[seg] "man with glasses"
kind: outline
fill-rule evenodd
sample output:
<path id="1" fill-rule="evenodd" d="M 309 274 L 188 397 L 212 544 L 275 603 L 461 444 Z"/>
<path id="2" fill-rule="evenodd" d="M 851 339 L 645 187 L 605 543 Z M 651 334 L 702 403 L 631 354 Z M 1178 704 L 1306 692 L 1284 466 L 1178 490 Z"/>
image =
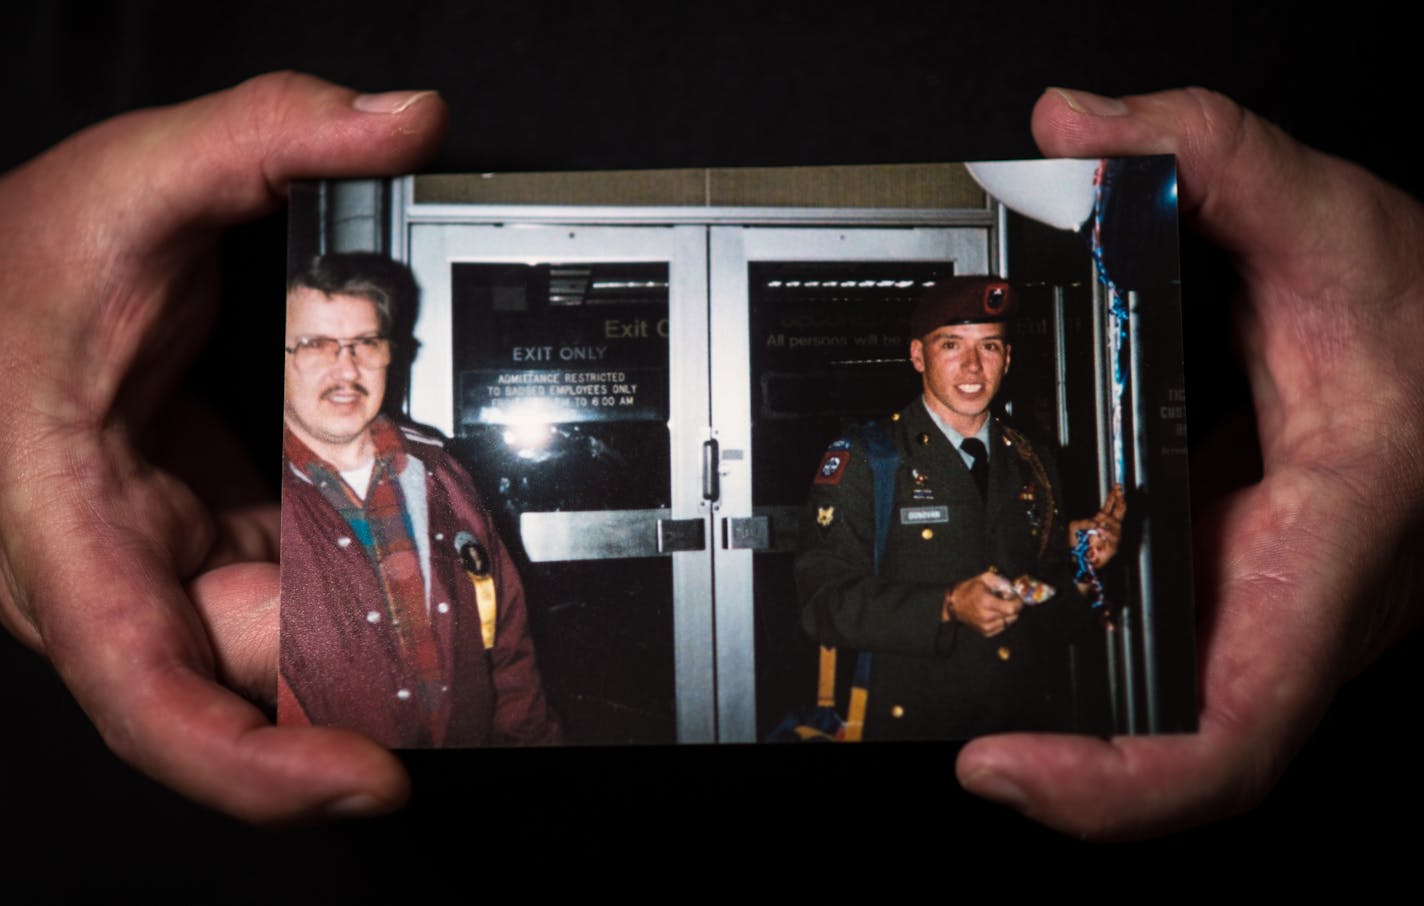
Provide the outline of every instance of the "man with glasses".
<path id="1" fill-rule="evenodd" d="M 382 412 L 396 320 L 398 265 L 375 255 L 316 256 L 291 276 L 287 293 L 279 722 L 328 725 L 357 730 L 390 747 L 412 747 L 558 743 L 560 728 L 545 699 L 528 630 L 521 582 L 466 472 L 445 451 L 439 438 L 396 422 Z"/>

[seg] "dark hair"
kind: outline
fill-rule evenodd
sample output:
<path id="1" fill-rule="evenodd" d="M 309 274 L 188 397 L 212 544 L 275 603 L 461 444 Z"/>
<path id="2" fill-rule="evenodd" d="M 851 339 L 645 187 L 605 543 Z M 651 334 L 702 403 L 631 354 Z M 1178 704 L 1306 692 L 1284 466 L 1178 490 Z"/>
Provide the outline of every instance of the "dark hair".
<path id="1" fill-rule="evenodd" d="M 368 299 L 375 307 L 382 336 L 390 336 L 397 325 L 403 285 L 412 281 L 408 269 L 382 255 L 373 253 L 336 253 L 311 257 L 288 276 L 287 293 L 300 288 L 309 288 L 329 296 L 346 295 Z"/>

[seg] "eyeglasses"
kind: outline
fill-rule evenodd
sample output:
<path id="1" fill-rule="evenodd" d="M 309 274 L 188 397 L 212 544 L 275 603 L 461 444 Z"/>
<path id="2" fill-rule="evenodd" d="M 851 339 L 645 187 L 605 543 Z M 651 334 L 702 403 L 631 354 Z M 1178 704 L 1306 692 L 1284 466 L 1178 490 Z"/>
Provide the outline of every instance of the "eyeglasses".
<path id="1" fill-rule="evenodd" d="M 354 361 L 359 367 L 373 369 L 389 366 L 391 359 L 391 342 L 387 337 L 375 336 L 342 339 L 318 336 L 298 338 L 294 347 L 289 347 L 284 350 L 293 357 L 298 370 L 305 372 L 328 369 L 337 364 L 342 349 L 350 349 Z"/>

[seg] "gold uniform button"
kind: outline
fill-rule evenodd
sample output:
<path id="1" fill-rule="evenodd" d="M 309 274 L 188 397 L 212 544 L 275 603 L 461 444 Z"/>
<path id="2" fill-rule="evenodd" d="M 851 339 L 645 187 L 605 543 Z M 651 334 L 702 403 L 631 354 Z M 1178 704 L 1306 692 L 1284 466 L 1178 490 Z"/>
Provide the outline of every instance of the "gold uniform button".
<path id="1" fill-rule="evenodd" d="M 929 540 L 933 538 L 934 534 L 933 530 L 927 527 L 922 530 L 921 535 L 924 540 Z"/>
<path id="2" fill-rule="evenodd" d="M 891 717 L 898 719 L 903 717 L 905 713 L 905 709 L 900 705 L 894 705 L 891 709 Z"/>
<path id="3" fill-rule="evenodd" d="M 917 437 L 917 442 L 921 445 L 928 445 L 930 441 L 929 433 L 921 432 Z"/>
<path id="4" fill-rule="evenodd" d="M 1011 656 L 1011 650 L 1006 646 L 1000 646 L 997 650 L 998 657 L 1003 661 L 1008 661 Z"/>
<path id="5" fill-rule="evenodd" d="M 901 417 L 900 413 L 896 412 L 896 413 L 892 414 L 891 419 L 894 422 L 898 422 Z"/>

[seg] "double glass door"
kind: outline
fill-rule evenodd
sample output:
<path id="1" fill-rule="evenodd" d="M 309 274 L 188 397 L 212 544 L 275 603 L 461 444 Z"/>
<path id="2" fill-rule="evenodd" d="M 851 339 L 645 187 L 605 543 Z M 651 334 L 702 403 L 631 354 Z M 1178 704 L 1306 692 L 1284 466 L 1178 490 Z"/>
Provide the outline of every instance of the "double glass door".
<path id="1" fill-rule="evenodd" d="M 763 737 L 787 707 L 812 700 L 815 648 L 800 632 L 791 569 L 801 505 L 822 449 L 849 423 L 890 413 L 917 393 L 918 382 L 906 359 L 908 312 L 923 285 L 951 274 L 990 271 L 993 224 L 959 227 L 761 227 L 730 225 L 609 226 L 411 222 L 406 229 L 406 254 L 422 290 L 409 407 L 411 417 L 448 435 L 519 563 L 545 683 L 573 744 L 751 742 Z"/>

